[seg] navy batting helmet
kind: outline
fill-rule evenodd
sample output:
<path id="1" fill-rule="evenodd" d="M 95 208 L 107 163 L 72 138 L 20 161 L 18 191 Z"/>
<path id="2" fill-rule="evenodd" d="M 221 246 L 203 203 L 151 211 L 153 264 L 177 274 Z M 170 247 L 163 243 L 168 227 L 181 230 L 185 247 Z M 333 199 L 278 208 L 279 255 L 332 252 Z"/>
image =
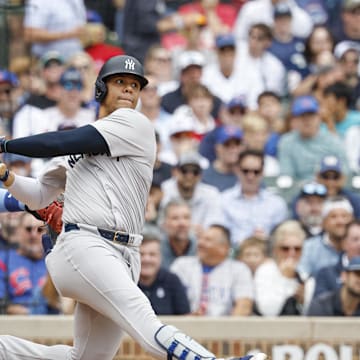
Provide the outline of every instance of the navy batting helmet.
<path id="1" fill-rule="evenodd" d="M 95 97 L 96 101 L 101 102 L 105 98 L 107 91 L 107 87 L 105 81 L 106 78 L 112 75 L 119 74 L 129 74 L 133 75 L 137 78 L 140 83 L 141 89 L 147 85 L 148 81 L 144 76 L 144 72 L 143 67 L 139 61 L 135 58 L 131 56 L 125 55 L 119 55 L 111 58 L 103 65 L 98 75 L 95 85 Z"/>

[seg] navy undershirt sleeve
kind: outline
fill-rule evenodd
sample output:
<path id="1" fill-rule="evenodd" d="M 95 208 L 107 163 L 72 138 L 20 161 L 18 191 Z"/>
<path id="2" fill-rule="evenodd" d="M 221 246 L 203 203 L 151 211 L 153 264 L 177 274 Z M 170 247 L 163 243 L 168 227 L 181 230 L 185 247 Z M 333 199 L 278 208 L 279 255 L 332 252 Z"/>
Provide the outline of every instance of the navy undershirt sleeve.
<path id="1" fill-rule="evenodd" d="M 108 145 L 103 137 L 96 128 L 90 125 L 86 125 L 75 129 L 51 132 L 10 140 L 6 142 L 6 152 L 18 154 L 36 158 L 46 158 L 64 155 L 87 154 L 95 154 L 102 153 L 111 154 Z"/>

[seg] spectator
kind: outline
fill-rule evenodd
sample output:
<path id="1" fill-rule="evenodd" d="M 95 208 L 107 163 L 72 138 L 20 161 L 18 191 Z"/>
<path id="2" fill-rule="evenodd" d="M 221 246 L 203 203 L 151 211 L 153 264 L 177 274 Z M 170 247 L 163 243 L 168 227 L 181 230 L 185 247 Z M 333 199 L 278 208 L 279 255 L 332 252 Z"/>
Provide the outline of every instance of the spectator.
<path id="1" fill-rule="evenodd" d="M 221 198 L 224 225 L 230 229 L 232 243 L 234 247 L 239 246 L 247 237 L 256 236 L 266 239 L 275 226 L 285 220 L 288 215 L 288 210 L 285 202 L 282 198 L 263 187 L 263 179 L 264 157 L 263 153 L 256 150 L 246 150 L 239 154 L 238 162 L 235 168 L 238 179 L 238 183 L 233 187 L 223 192 Z"/>
<path id="2" fill-rule="evenodd" d="M 137 58 L 142 63 L 150 46 L 156 43 L 160 43 L 161 35 L 171 31 L 178 31 L 196 26 L 202 19 L 198 13 L 194 13 L 182 15 L 177 12 L 167 15 L 167 7 L 165 1 L 151 0 L 147 1 L 146 6 L 144 6 L 143 0 L 134 0 L 130 1 L 126 1 L 123 11 L 123 34 L 122 45 L 126 53 Z"/>
<path id="3" fill-rule="evenodd" d="M 353 220 L 348 224 L 346 228 L 346 232 L 342 244 L 342 248 L 343 252 L 339 259 L 338 263 L 332 266 L 325 267 L 320 269 L 317 274 L 315 278 L 316 286 L 315 285 L 314 297 L 326 292 L 333 291 L 341 287 L 342 283 L 341 273 L 346 267 L 351 259 L 360 256 L 360 220 Z"/>
<path id="4" fill-rule="evenodd" d="M 71 0 L 63 3 L 60 12 L 57 2 L 39 0 L 30 0 L 27 4 L 25 13 L 24 24 L 24 36 L 26 41 L 31 44 L 31 51 L 33 55 L 39 58 L 50 50 L 55 50 L 65 57 L 70 57 L 77 52 L 82 50 L 80 39 L 86 20 L 86 9 L 83 0 Z"/>
<path id="5" fill-rule="evenodd" d="M 348 199 L 353 207 L 354 213 L 354 217 L 359 220 L 360 216 L 360 195 L 353 191 L 349 190 L 346 186 L 347 181 L 346 176 L 343 171 L 343 168 L 340 160 L 337 156 L 333 156 L 329 155 L 324 157 L 321 161 L 319 170 L 316 176 L 317 181 L 325 186 L 327 190 L 327 196 L 342 196 Z"/>
<path id="6" fill-rule="evenodd" d="M 348 167 L 344 147 L 340 140 L 333 135 L 320 130 L 321 119 L 319 113 L 319 105 L 317 100 L 312 96 L 303 96 L 295 98 L 291 111 L 293 117 L 297 118 L 297 129 L 287 134 L 283 134 L 279 142 L 278 153 L 281 174 L 290 176 L 296 181 L 300 181 L 312 179 L 314 175 L 314 170 L 321 160 L 326 155 L 337 155 L 341 160 L 344 165 L 344 172 L 348 174 Z"/>
<path id="7" fill-rule="evenodd" d="M 353 210 L 350 203 L 347 199 L 340 197 L 328 198 L 324 204 L 322 213 L 323 223 L 323 228 L 324 232 L 321 234 L 307 239 L 304 245 L 303 251 L 298 268 L 299 273 L 304 274 L 304 276 L 315 276 L 320 269 L 326 266 L 335 265 L 337 262 L 341 251 L 341 247 L 346 231 L 346 227 L 353 218 Z"/>
<path id="8" fill-rule="evenodd" d="M 46 231 L 43 222 L 36 219 L 29 213 L 22 213 L 16 235 L 18 240 L 19 245 L 17 249 L 12 249 L 7 253 L 1 253 L 0 277 L 1 281 L 0 290 L 0 298 L 7 298 L 6 313 L 12 315 L 21 315 L 37 313 L 37 306 L 43 306 L 32 301 L 36 288 L 44 285 L 47 275 L 41 239 L 41 237 Z"/>
<path id="9" fill-rule="evenodd" d="M 234 98 L 222 109 L 221 114 L 222 114 L 221 123 L 214 129 L 206 134 L 201 140 L 199 147 L 199 153 L 206 158 L 212 163 L 216 159 L 215 146 L 216 142 L 217 134 L 221 128 L 221 124 L 233 126 L 242 129 L 242 121 L 244 116 L 247 112 L 247 105 L 244 96 L 239 96 Z"/>
<path id="10" fill-rule="evenodd" d="M 260 151 L 264 153 L 264 168 L 263 172 L 265 177 L 275 177 L 279 175 L 279 165 L 278 161 L 276 157 L 265 153 L 266 144 L 268 144 L 271 136 L 270 129 L 266 120 L 261 116 L 255 113 L 251 113 L 244 116 L 243 123 L 243 141 L 246 148 Z"/>
<path id="11" fill-rule="evenodd" d="M 173 91 L 179 86 L 178 81 L 174 78 L 173 57 L 170 51 L 164 47 L 160 44 L 155 44 L 150 46 L 146 54 L 144 62 L 144 66 L 145 72 L 149 75 L 146 77 L 153 76 L 158 84 L 158 92 L 159 96 L 162 96 L 169 92 Z"/>
<path id="12" fill-rule="evenodd" d="M 159 154 L 159 159 L 168 163 L 174 166 L 178 163 L 179 159 L 183 153 L 190 152 L 196 152 L 199 144 L 199 139 L 195 136 L 195 132 L 194 123 L 192 119 L 188 113 L 178 113 L 174 115 L 173 114 L 169 122 L 167 122 L 167 127 L 162 127 L 163 139 L 167 134 L 169 138 L 169 144 L 170 145 L 166 146 L 166 141 Z M 205 159 L 204 167 L 206 167 L 207 163 Z"/>
<path id="13" fill-rule="evenodd" d="M 263 239 L 255 237 L 249 237 L 242 242 L 236 251 L 236 259 L 241 261 L 247 265 L 250 269 L 253 276 L 260 265 L 266 261 L 267 255 L 267 243 Z"/>
<path id="14" fill-rule="evenodd" d="M 94 88 L 93 87 L 96 80 L 97 71 L 95 67 L 95 64 L 93 60 L 90 55 L 85 52 L 79 52 L 70 58 L 68 62 L 67 61 L 67 66 L 77 69 L 81 74 L 82 79 L 83 83 L 82 98 L 83 104 L 88 108 L 92 108 L 96 109 L 97 107 L 95 100 Z"/>
<path id="15" fill-rule="evenodd" d="M 352 88 L 341 82 L 337 82 L 325 88 L 323 94 L 323 106 L 321 112 L 323 122 L 325 123 L 328 130 L 338 135 L 342 138 L 344 138 L 346 133 L 351 127 L 360 125 L 360 112 L 355 110 L 350 110 L 352 95 Z"/>
<path id="16" fill-rule="evenodd" d="M 247 90 L 245 94 L 248 105 L 250 109 L 256 110 L 257 106 L 257 99 L 260 93 L 266 90 L 274 91 L 282 96 L 285 95 L 285 81 L 286 77 L 285 69 L 280 60 L 268 51 L 272 41 L 272 32 L 270 27 L 262 23 L 257 23 L 250 27 L 247 41 L 241 41 L 237 43 L 237 52 L 236 61 L 241 81 L 246 84 L 250 84 L 251 91 Z"/>
<path id="17" fill-rule="evenodd" d="M 201 180 L 202 172 L 200 155 L 194 152 L 185 153 L 181 156 L 177 165 L 174 169 L 173 177 L 162 184 L 162 188 L 164 195 L 161 206 L 163 209 L 169 201 L 176 198 L 180 198 L 186 201 L 190 205 L 192 214 L 192 224 L 199 230 L 207 227 L 218 220 L 221 215 L 220 204 L 220 194 L 216 187 L 202 183 Z"/>
<path id="18" fill-rule="evenodd" d="M 229 233 L 227 229 L 218 225 L 212 225 L 202 233 L 198 239 L 197 252 L 197 256 L 184 256 L 175 260 L 171 267 L 171 271 L 178 275 L 186 288 L 192 314 L 196 315 L 211 316 L 238 315 L 247 316 L 251 314 L 253 301 L 253 283 L 250 271 L 247 266 L 239 261 L 227 258 L 231 247 Z"/>
<path id="19" fill-rule="evenodd" d="M 272 26 L 274 21 L 274 6 L 281 1 L 277 0 L 260 0 L 262 1 L 251 2 L 247 2 L 241 9 L 238 14 L 234 28 L 234 32 L 238 40 L 242 40 L 246 39 L 250 26 L 256 23 L 263 23 Z M 296 2 L 288 1 L 284 2 L 289 5 L 292 13 L 292 35 L 305 38 L 310 34 L 313 25 L 310 17 L 306 12 L 306 11 L 299 7 Z"/>
<path id="20" fill-rule="evenodd" d="M 161 235 L 156 228 L 147 227 L 143 234 L 143 241 L 140 247 L 141 263 L 141 271 L 138 286 L 145 294 L 149 299 L 154 310 L 157 315 L 182 315 L 190 312 L 190 308 L 185 289 L 178 276 L 163 268 L 161 264 L 162 260 L 161 255 Z"/>
<path id="21" fill-rule="evenodd" d="M 360 78 L 358 70 L 359 61 L 360 53 L 360 46 L 358 42 L 346 41 L 342 41 L 335 46 L 334 53 L 343 75 L 343 82 L 352 89 L 351 96 L 350 109 L 355 109 L 360 110 Z"/>
<path id="22" fill-rule="evenodd" d="M 108 33 L 107 28 L 102 22 L 102 18 L 94 20 L 88 17 L 88 21 L 84 29 L 84 33 L 82 37 L 82 43 L 85 51 L 91 58 L 95 65 L 96 75 L 105 62 L 113 56 L 122 55 L 124 54 L 124 50 L 120 46 L 109 44 L 107 41 Z"/>
<path id="23" fill-rule="evenodd" d="M 254 278 L 255 288 L 255 302 L 256 312 L 260 315 L 267 316 L 290 315 L 301 315 L 305 297 L 305 285 L 296 270 L 301 256 L 302 250 L 306 235 L 298 221 L 288 220 L 279 225 L 274 232 L 273 237 L 273 244 L 272 258 L 266 261 L 257 268 Z"/>
<path id="24" fill-rule="evenodd" d="M 304 47 L 304 39 L 293 35 L 291 27 L 292 19 L 292 14 L 290 6 L 286 3 L 278 2 L 274 7 L 273 39 L 271 45 L 268 50 L 280 60 L 285 68 L 287 76 L 286 82 L 287 90 L 291 93 L 306 73 L 305 71 L 306 67 L 306 61 L 303 55 Z"/>
<path id="25" fill-rule="evenodd" d="M 9 135 L 11 134 L 11 123 L 13 119 L 14 114 L 17 108 L 17 106 L 14 92 L 19 83 L 15 74 L 6 70 L 0 70 L 0 126 L 3 133 Z"/>
<path id="26" fill-rule="evenodd" d="M 341 4 L 340 14 L 337 16 L 340 17 L 341 21 L 338 27 L 333 30 L 334 35 L 337 43 L 338 43 L 344 40 L 349 40 L 358 42 L 360 39 L 360 25 L 358 20 L 358 16 L 360 9 L 360 3 L 356 0 L 343 0 Z"/>
<path id="27" fill-rule="evenodd" d="M 60 97 L 61 87 L 59 81 L 61 76 L 65 69 L 64 66 L 64 60 L 58 51 L 51 51 L 44 54 L 39 61 L 40 72 L 39 76 L 43 83 L 43 90 L 39 93 L 32 93 L 25 103 L 14 116 L 12 132 L 14 138 L 22 137 L 39 133 L 50 119 L 44 119 L 43 109 L 55 106 Z M 37 129 L 36 125 L 41 127 Z"/>
<path id="28" fill-rule="evenodd" d="M 258 112 L 267 122 L 270 133 L 269 137 L 265 145 L 265 153 L 271 156 L 277 156 L 277 151 L 278 143 L 280 139 L 281 135 L 285 130 L 285 120 L 281 101 L 281 97 L 276 93 L 272 91 L 265 91 L 260 93 L 257 99 L 258 108 Z"/>
<path id="29" fill-rule="evenodd" d="M 166 111 L 162 108 L 161 103 L 161 98 L 159 92 L 159 82 L 154 75 L 147 75 L 148 84 L 143 90 L 140 94 L 140 104 L 139 111 L 145 115 L 154 124 L 155 128 L 159 135 L 161 144 L 162 150 L 167 150 L 171 147 L 170 143 L 169 134 L 169 128 L 172 121 L 172 116 Z"/>
<path id="30" fill-rule="evenodd" d="M 163 218 L 160 222 L 164 235 L 161 243 L 162 261 L 162 266 L 168 269 L 175 259 L 180 256 L 188 256 L 195 255 L 196 251 L 196 238 L 191 225 L 191 208 L 184 200 L 178 199 L 169 201 L 163 210 Z"/>
<path id="31" fill-rule="evenodd" d="M 214 118 L 211 113 L 214 105 L 214 99 L 212 94 L 207 88 L 207 87 L 201 84 L 195 84 L 188 92 L 186 96 L 186 105 L 182 105 L 177 108 L 174 112 L 174 116 L 187 117 L 192 120 L 196 138 L 200 140 L 209 132 L 215 128 L 216 122 Z"/>
<path id="32" fill-rule="evenodd" d="M 305 182 L 301 187 L 300 192 L 293 201 L 293 218 L 301 223 L 303 229 L 308 237 L 311 237 L 319 235 L 323 232 L 322 221 L 322 214 L 324 202 L 327 195 L 327 191 L 326 187 L 322 184 L 312 181 L 310 182 Z"/>
<path id="33" fill-rule="evenodd" d="M 34 65 L 32 60 L 30 56 L 17 56 L 10 59 L 9 67 L 9 71 L 15 74 L 18 80 L 18 84 L 19 86 L 14 89 L 14 93 L 17 105 L 22 106 L 27 100 L 30 95 L 32 91 L 37 91 L 37 87 L 39 83 L 36 79 L 34 75 Z"/>
<path id="34" fill-rule="evenodd" d="M 216 157 L 207 169 L 204 170 L 202 178 L 202 182 L 213 186 L 217 188 L 221 192 L 235 185 L 237 181 L 237 178 L 234 169 L 236 165 L 240 152 L 245 149 L 242 141 L 243 135 L 240 129 L 233 126 L 228 125 L 226 126 L 221 126 L 216 133 L 216 143 L 215 147 Z"/>
<path id="35" fill-rule="evenodd" d="M 217 36 L 231 32 L 235 23 L 236 15 L 236 8 L 231 4 L 225 4 L 219 0 L 197 0 L 187 4 L 185 4 L 179 7 L 179 14 L 189 14 L 193 13 L 202 15 L 204 18 L 204 24 L 191 30 L 193 30 L 192 38 L 196 37 L 197 41 L 195 42 L 187 41 L 187 47 L 190 48 L 194 46 L 202 51 L 206 50 L 210 51 L 214 48 L 215 40 Z"/>
<path id="36" fill-rule="evenodd" d="M 79 127 L 95 121 L 95 113 L 94 109 L 85 109 L 81 107 L 82 101 L 82 92 L 84 88 L 84 83 L 80 71 L 74 68 L 68 68 L 61 76 L 59 81 L 61 90 L 59 99 L 56 106 L 48 108 L 44 110 L 44 116 L 47 121 L 43 124 L 39 124 L 32 129 L 31 128 L 31 133 L 35 134 L 35 128 L 40 133 L 48 131 L 55 131 L 61 129 L 70 129 Z"/>
<path id="37" fill-rule="evenodd" d="M 236 55 L 236 42 L 234 37 L 230 32 L 229 34 L 219 35 L 216 39 L 215 46 L 216 44 L 216 60 L 204 67 L 202 77 L 202 83 L 206 85 L 212 93 L 220 98 L 223 103 L 229 103 L 232 99 L 249 91 L 250 84 L 244 83 L 243 78 L 239 77 L 239 71 L 242 71 L 238 67 L 235 61 Z"/>
<path id="38" fill-rule="evenodd" d="M 310 316 L 360 316 L 360 257 L 356 257 L 351 260 L 342 273 L 343 285 L 342 287 L 331 292 L 324 293 L 318 297 L 314 298 L 310 305 L 307 315 Z"/>
<path id="39" fill-rule="evenodd" d="M 189 50 L 181 53 L 178 58 L 176 65 L 178 68 L 180 73 L 179 77 L 180 83 L 178 88 L 173 91 L 166 94 L 162 97 L 162 106 L 167 112 L 172 113 L 180 106 L 186 104 L 186 101 L 188 93 L 195 85 L 200 83 L 202 75 L 203 68 L 205 65 L 205 57 L 198 51 Z M 221 101 L 220 99 L 215 96 L 212 112 L 212 117 L 217 118 L 218 117 Z"/>

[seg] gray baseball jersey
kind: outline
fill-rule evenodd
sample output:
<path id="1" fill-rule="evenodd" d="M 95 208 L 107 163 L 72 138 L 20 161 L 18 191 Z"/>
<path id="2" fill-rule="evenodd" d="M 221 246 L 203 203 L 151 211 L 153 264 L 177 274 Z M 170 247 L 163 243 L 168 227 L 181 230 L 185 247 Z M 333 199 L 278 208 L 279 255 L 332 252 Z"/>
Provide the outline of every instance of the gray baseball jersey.
<path id="1" fill-rule="evenodd" d="M 40 181 L 51 187 L 66 188 L 64 202 L 63 222 L 68 223 L 78 223 L 95 225 L 101 228 L 109 229 L 124 230 L 130 233 L 140 233 L 144 222 L 144 211 L 152 178 L 152 169 L 155 159 L 155 140 L 154 129 L 150 121 L 143 114 L 131 109 L 119 109 L 107 117 L 90 124 L 95 127 L 105 139 L 110 150 L 110 154 L 83 154 L 67 156 L 60 161 L 55 159 L 40 176 Z M 64 176 L 59 175 L 61 168 L 66 170 L 66 185 Z"/>

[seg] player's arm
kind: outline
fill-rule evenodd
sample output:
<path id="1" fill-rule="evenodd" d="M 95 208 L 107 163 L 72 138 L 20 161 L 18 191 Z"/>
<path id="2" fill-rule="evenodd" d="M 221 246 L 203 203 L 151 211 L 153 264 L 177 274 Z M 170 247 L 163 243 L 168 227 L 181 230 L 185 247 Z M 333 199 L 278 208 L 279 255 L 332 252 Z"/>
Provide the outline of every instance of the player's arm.
<path id="1" fill-rule="evenodd" d="M 6 152 L 18 154 L 36 158 L 46 158 L 65 155 L 70 155 L 92 153 L 110 153 L 107 143 L 101 134 L 94 126 L 87 125 L 76 129 L 63 131 L 49 132 L 32 136 L 9 140 L 3 139 L 0 140 L 0 152 Z"/>

